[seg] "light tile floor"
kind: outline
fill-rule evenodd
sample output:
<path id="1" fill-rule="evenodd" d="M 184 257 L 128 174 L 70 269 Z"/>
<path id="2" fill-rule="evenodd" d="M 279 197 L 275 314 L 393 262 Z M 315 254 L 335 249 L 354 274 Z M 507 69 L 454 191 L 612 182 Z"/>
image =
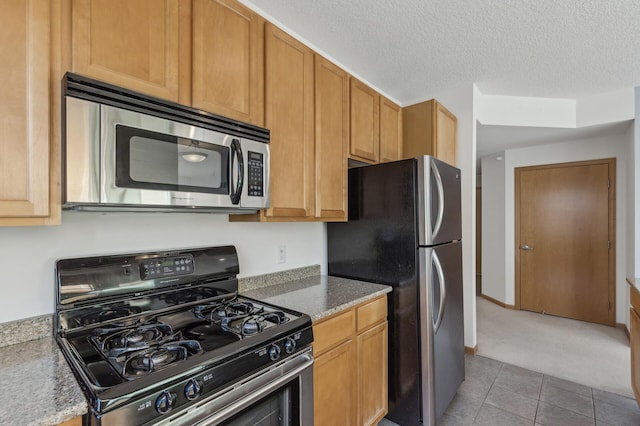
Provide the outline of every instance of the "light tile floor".
<path id="1" fill-rule="evenodd" d="M 480 356 L 466 356 L 466 379 L 462 384 L 456 396 L 438 424 L 442 426 L 457 425 L 514 426 L 522 425 L 531 426 L 584 426 L 588 425 L 601 426 L 611 426 L 640 425 L 640 409 L 634 399 L 589 387 Z M 378 426 L 394 426 L 392 422 L 384 420 Z"/>

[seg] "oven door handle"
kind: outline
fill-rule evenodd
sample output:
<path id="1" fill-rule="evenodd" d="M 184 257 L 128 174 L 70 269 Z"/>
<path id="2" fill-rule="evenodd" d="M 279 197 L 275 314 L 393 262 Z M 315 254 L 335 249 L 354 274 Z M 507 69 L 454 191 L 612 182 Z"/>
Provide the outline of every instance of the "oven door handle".
<path id="1" fill-rule="evenodd" d="M 310 348 L 309 350 L 265 373 L 259 375 L 230 390 L 206 399 L 191 408 L 185 413 L 178 413 L 170 418 L 165 419 L 156 425 L 183 425 L 206 426 L 216 425 L 243 410 L 303 373 L 303 371 L 312 367 L 314 360 Z M 305 413 L 304 417 L 311 416 L 311 413 Z M 207 405 L 214 404 L 213 410 Z M 223 405 L 219 410 L 217 405 Z M 311 373 L 309 379 L 313 379 Z M 312 390 L 312 384 L 309 385 Z"/>

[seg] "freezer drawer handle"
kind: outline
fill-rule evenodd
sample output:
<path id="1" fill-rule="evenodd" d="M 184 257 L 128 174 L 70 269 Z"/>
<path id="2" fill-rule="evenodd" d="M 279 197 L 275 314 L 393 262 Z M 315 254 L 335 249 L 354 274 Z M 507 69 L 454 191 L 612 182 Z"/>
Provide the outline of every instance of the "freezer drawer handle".
<path id="1" fill-rule="evenodd" d="M 439 258 L 434 250 L 432 253 L 432 261 L 438 276 L 439 283 L 440 287 L 440 300 L 437 318 L 433 325 L 434 335 L 438 330 L 441 324 L 444 312 L 445 306 L 446 294 L 446 290 L 445 279 L 442 267 Z"/>
<path id="2" fill-rule="evenodd" d="M 529 251 L 533 250 L 533 247 L 530 246 L 525 244 L 526 245 L 522 245 L 521 244 L 520 249 L 524 251 Z"/>
<path id="3" fill-rule="evenodd" d="M 443 182 L 436 163 L 432 158 L 431 163 L 431 169 L 437 184 L 437 190 L 439 203 L 438 204 L 438 210 L 435 225 L 432 232 L 432 239 L 435 239 L 440 230 L 442 223 L 445 208 L 444 203 L 445 203 Z"/>

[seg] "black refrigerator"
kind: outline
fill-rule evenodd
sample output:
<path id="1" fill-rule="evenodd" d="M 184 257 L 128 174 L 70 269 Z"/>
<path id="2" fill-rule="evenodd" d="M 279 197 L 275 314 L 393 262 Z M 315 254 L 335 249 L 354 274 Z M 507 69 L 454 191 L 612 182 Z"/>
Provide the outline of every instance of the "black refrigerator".
<path id="1" fill-rule="evenodd" d="M 465 377 L 463 311 L 461 213 L 461 187 L 460 170 L 430 156 L 349 169 L 349 206 L 348 223 L 327 223 L 328 275 L 390 285 L 394 290 L 388 295 L 389 365 L 389 412 L 386 418 L 402 426 L 434 425 L 447 408 Z"/>

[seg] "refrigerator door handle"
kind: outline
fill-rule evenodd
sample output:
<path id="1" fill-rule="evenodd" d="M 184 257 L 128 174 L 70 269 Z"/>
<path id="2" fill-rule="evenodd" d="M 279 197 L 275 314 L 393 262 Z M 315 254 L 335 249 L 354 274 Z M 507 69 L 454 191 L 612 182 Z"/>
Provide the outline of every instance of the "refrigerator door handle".
<path id="1" fill-rule="evenodd" d="M 432 261 L 436 271 L 438 277 L 440 288 L 440 297 L 438 313 L 436 320 L 433 324 L 433 333 L 435 334 L 438 330 L 441 324 L 444 313 L 446 297 L 446 290 L 445 279 L 442 267 L 439 259 L 434 249 L 432 252 Z"/>
<path id="2" fill-rule="evenodd" d="M 436 218 L 436 222 L 432 232 L 432 240 L 434 240 L 439 232 L 440 231 L 443 219 L 445 207 L 444 206 L 445 201 L 444 192 L 444 188 L 441 175 L 440 174 L 436 162 L 432 159 L 430 168 L 434 176 L 436 183 L 438 198 L 438 210 Z"/>

